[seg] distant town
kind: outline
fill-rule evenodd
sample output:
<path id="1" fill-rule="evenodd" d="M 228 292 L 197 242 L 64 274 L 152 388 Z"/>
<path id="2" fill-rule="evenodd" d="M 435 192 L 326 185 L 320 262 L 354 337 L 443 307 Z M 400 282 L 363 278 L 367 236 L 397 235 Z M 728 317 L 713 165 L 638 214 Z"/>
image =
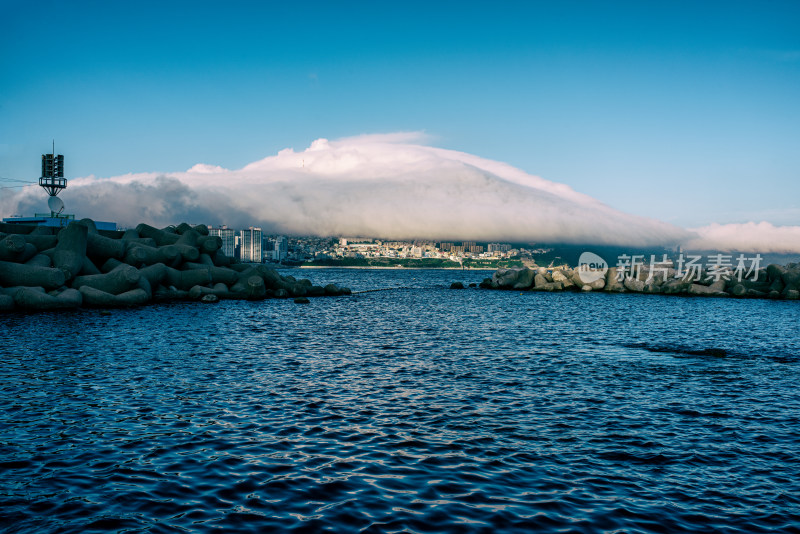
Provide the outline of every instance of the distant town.
<path id="1" fill-rule="evenodd" d="M 265 235 L 259 227 L 237 230 L 223 226 L 215 227 L 209 226 L 210 234 L 219 236 L 222 240 L 224 253 L 245 262 L 260 263 L 277 263 L 289 265 L 330 266 L 374 266 L 397 267 L 409 266 L 448 267 L 470 266 L 491 268 L 499 266 L 532 263 L 534 255 L 540 255 L 551 251 L 546 248 L 525 247 L 508 243 L 485 243 L 473 241 L 452 242 L 419 240 L 409 241 L 385 240 L 360 237 L 297 237 L 278 235 Z"/>

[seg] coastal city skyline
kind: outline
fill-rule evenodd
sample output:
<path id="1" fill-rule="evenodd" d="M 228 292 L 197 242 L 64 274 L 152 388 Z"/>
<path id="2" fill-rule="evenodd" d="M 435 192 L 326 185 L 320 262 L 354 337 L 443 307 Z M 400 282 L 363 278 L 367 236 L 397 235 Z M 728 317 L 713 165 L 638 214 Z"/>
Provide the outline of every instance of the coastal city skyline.
<path id="1" fill-rule="evenodd" d="M 2 36 L 0 122 L 0 208 L 4 216 L 39 211 L 42 200 L 23 185 L 36 179 L 36 156 L 56 142 L 56 151 L 68 155 L 67 174 L 73 182 L 63 196 L 68 208 L 102 220 L 105 209 L 131 220 L 166 224 L 187 218 L 220 225 L 234 216 L 281 232 L 352 233 L 410 238 L 421 229 L 451 230 L 453 238 L 520 238 L 543 241 L 559 233 L 569 242 L 607 240 L 622 244 L 700 241 L 715 247 L 800 251 L 798 156 L 800 43 L 796 30 L 800 9 L 791 1 L 758 6 L 742 2 L 660 6 L 625 3 L 617 6 L 510 4 L 507 10 L 486 10 L 476 3 L 396 6 L 312 3 L 302 10 L 269 2 L 219 14 L 205 2 L 102 6 L 34 2 L 8 4 L 4 12 L 11 25 Z M 35 37 L 42 13 L 58 22 L 59 48 Z"/>

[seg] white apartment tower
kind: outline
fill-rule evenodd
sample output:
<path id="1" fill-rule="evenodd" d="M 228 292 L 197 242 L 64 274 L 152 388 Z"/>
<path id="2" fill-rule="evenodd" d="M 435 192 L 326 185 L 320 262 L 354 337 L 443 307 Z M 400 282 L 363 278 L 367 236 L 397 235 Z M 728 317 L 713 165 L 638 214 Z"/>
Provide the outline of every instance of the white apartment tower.
<path id="1" fill-rule="evenodd" d="M 214 236 L 219 236 L 222 240 L 222 247 L 221 249 L 224 254 L 230 258 L 234 258 L 235 254 L 235 231 L 224 225 L 216 228 L 209 226 L 209 235 Z"/>
<path id="2" fill-rule="evenodd" d="M 248 229 L 240 231 L 240 258 L 242 262 L 262 263 L 262 233 L 261 228 L 255 227 L 249 227 Z"/>

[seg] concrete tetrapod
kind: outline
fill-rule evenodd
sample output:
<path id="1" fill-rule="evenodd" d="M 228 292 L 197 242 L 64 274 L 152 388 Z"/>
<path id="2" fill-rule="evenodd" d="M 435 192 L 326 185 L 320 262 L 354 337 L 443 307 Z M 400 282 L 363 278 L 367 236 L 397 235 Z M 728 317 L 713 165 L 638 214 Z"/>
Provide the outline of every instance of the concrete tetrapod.
<path id="1" fill-rule="evenodd" d="M 88 230 L 86 226 L 75 223 L 70 223 L 67 227 L 61 230 L 58 235 L 58 243 L 55 248 L 53 256 L 53 263 L 55 267 L 64 271 L 67 281 L 71 280 L 81 271 L 86 254 L 87 244 L 87 236 Z"/>
<path id="2" fill-rule="evenodd" d="M 71 309 L 80 307 L 82 303 L 82 296 L 78 290 L 68 288 L 54 294 L 37 291 L 29 287 L 24 287 L 15 293 L 14 298 L 15 304 L 22 309 L 43 311 L 48 310 Z"/>
<path id="3" fill-rule="evenodd" d="M 146 290 L 139 288 L 134 289 L 115 295 L 84 284 L 79 290 L 83 298 L 83 303 L 85 306 L 104 307 L 131 307 L 143 305 L 149 301 L 151 297 Z"/>
<path id="4" fill-rule="evenodd" d="M 59 269 L 7 262 L 0 261 L 0 284 L 6 287 L 15 286 L 20 286 L 33 287 L 40 286 L 50 290 L 59 288 L 65 284 L 66 278 L 63 270 Z"/>
<path id="5" fill-rule="evenodd" d="M 196 299 L 200 300 L 285 298 L 289 296 L 315 296 L 349 294 L 349 290 L 330 284 L 326 287 L 315 286 L 308 280 L 297 280 L 290 276 L 282 276 L 273 269 L 261 264 L 241 264 L 226 256 L 221 250 L 222 242 L 220 236 L 210 236 L 207 227 L 183 224 L 161 230 L 142 223 L 134 230 L 120 231 L 98 230 L 92 220 L 84 219 L 60 228 L 0 225 L 0 311 L 18 309 L 39 310 L 72 308 L 83 305 L 90 307 L 123 307 L 140 305 L 151 301 Z"/>
<path id="6" fill-rule="evenodd" d="M 132 266 L 124 264 L 107 273 L 94 275 L 80 276 L 73 281 L 72 285 L 75 289 L 79 289 L 84 286 L 88 286 L 113 295 L 117 295 L 130 290 L 139 282 L 140 276 L 140 272 Z"/>

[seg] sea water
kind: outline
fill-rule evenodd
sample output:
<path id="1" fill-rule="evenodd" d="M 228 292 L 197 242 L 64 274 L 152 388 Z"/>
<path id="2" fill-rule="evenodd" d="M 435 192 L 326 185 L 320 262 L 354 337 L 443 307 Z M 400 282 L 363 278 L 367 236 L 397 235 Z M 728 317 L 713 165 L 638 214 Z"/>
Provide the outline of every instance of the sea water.
<path id="1" fill-rule="evenodd" d="M 0 526 L 4 532 L 725 532 L 800 532 L 800 306 L 797 302 L 691 298 L 636 294 L 556 293 L 449 289 L 450 282 L 476 283 L 491 273 L 464 271 L 297 270 L 282 273 L 350 286 L 354 296 L 313 299 L 305 306 L 289 300 L 227 301 L 217 304 L 173 303 L 128 310 L 3 315 L 0 354 Z"/>

